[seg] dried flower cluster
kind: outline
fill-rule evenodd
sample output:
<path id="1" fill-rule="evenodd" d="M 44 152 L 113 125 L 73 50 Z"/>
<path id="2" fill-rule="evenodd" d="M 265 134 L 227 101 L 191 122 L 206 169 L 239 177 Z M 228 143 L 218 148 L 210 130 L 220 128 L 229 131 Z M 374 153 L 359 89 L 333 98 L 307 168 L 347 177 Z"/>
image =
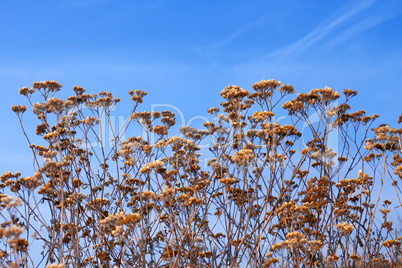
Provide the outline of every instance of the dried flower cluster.
<path id="1" fill-rule="evenodd" d="M 343 96 L 329 87 L 291 96 L 295 91 L 293 87 L 271 79 L 254 83 L 250 92 L 237 86 L 228 86 L 220 93 L 224 100 L 221 108 L 211 107 L 207 112 L 215 117 L 213 122 L 205 122 L 202 130 L 187 126 L 180 128 L 180 134 L 170 135 L 176 122 L 175 114 L 170 111 L 137 111 L 147 92 L 136 89 L 128 92 L 133 109 L 122 129 L 114 129 L 112 118 L 116 105 L 121 101 L 109 92 L 86 94 L 86 90 L 76 85 L 73 95 L 64 100 L 55 97 L 62 86 L 55 81 L 35 82 L 31 88 L 20 88 L 20 94 L 26 97 L 38 122 L 35 132 L 41 144 L 28 143 L 34 157 L 34 175 L 22 177 L 20 173 L 6 172 L 0 176 L 0 207 L 2 219 L 0 226 L 0 267 L 319 267 L 398 267 L 402 265 L 400 229 L 388 218 L 401 209 L 399 181 L 402 177 L 402 130 L 385 125 L 372 126 L 379 115 L 367 116 L 364 111 L 350 112 L 349 100 L 357 95 L 356 91 L 348 89 L 342 90 Z M 28 117 L 26 106 L 11 106 L 23 126 L 23 115 Z M 275 120 L 275 115 L 281 115 L 281 106 L 289 115 L 285 125 Z M 146 134 L 141 136 L 129 135 L 134 126 Z M 394 198 L 383 199 L 384 192 L 392 189 Z M 330 140 L 334 133 L 339 140 L 335 148 Z M 43 249 L 41 254 L 32 254 L 32 247 Z M 101 129 L 112 129 L 108 137 L 103 136 Z M 210 142 L 208 150 L 202 150 L 204 142 Z"/>

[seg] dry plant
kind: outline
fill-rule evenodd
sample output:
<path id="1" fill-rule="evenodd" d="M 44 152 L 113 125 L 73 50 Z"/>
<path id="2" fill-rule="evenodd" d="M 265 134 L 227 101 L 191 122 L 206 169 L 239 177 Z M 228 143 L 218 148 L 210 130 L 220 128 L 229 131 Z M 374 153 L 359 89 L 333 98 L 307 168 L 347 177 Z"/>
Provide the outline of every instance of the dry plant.
<path id="1" fill-rule="evenodd" d="M 364 111 L 350 112 L 349 100 L 357 95 L 356 91 L 347 89 L 340 94 L 328 87 L 298 94 L 292 99 L 293 87 L 274 80 L 264 80 L 254 84 L 252 93 L 236 86 L 228 86 L 220 93 L 224 100 L 221 109 L 213 107 L 207 110 L 217 121 L 204 123 L 205 129 L 198 130 L 188 126 L 180 128 L 180 136 L 168 135 L 175 123 L 175 115 L 169 111 L 138 112 L 138 107 L 147 93 L 140 90 L 128 91 L 134 106 L 128 122 L 118 131 L 112 127 L 111 112 L 120 100 L 110 93 L 86 94 L 83 88 L 74 86 L 75 95 L 64 100 L 54 97 L 62 86 L 55 81 L 35 82 L 31 88 L 22 88 L 19 93 L 26 97 L 39 122 L 35 133 L 43 138 L 42 145 L 32 144 L 22 121 L 26 106 L 13 106 L 33 154 L 35 173 L 30 176 L 7 172 L 1 175 L 0 209 L 2 220 L 0 231 L 0 266 L 5 267 L 395 267 L 401 267 L 401 238 L 388 216 L 394 206 L 400 212 L 398 180 L 402 178 L 402 157 L 401 152 L 402 130 L 383 125 L 372 128 L 377 115 L 367 116 Z M 94 145 L 93 139 L 104 145 L 105 138 L 99 128 L 111 129 L 111 148 Z M 383 198 L 383 188 L 394 189 L 398 204 L 391 206 L 391 201 Z M 146 135 L 124 139 L 131 124 L 141 129 Z M 289 114 L 286 124 L 275 122 L 275 114 L 284 110 Z M 209 150 L 202 152 L 200 143 L 210 142 Z M 331 147 L 334 135 L 338 141 L 335 148 Z M 42 246 L 42 253 L 31 253 Z M 106 118 L 106 124 L 100 124 L 101 118 Z M 209 162 L 201 165 L 207 155 Z M 42 98 L 35 104 L 33 98 Z"/>

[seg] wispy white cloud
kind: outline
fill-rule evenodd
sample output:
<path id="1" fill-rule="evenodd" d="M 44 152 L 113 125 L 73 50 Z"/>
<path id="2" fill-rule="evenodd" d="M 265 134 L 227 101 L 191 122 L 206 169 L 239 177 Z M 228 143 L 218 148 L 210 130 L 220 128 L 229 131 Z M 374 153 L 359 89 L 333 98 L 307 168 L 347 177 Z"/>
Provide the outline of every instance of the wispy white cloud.
<path id="1" fill-rule="evenodd" d="M 250 22 L 246 24 L 242 27 L 238 29 L 226 37 L 220 40 L 219 40 L 212 44 L 200 47 L 196 47 L 195 50 L 200 51 L 210 50 L 214 50 L 220 48 L 221 48 L 229 44 L 238 38 L 249 30 L 255 27 L 257 27 L 263 24 L 265 20 L 266 19 L 262 18 L 257 20 Z"/>
<path id="2" fill-rule="evenodd" d="M 350 27 L 346 29 L 339 34 L 329 43 L 329 47 L 334 47 L 361 33 L 374 27 L 380 24 L 401 14 L 402 14 L 402 10 L 394 5 L 396 2 L 391 3 L 382 10 L 376 10 L 376 12 L 372 14 L 367 18 L 358 22 Z"/>
<path id="3" fill-rule="evenodd" d="M 359 14 L 374 4 L 378 0 L 364 0 L 358 2 L 352 6 L 346 6 L 337 12 L 307 34 L 298 40 L 282 48 L 272 52 L 265 56 L 269 58 L 275 57 L 279 59 L 284 60 L 292 56 L 296 56 L 302 52 L 306 49 L 312 46 L 334 32 L 338 30 L 348 24 Z M 361 27 L 360 30 L 369 29 L 367 28 Z M 369 23 L 364 25 L 369 26 Z"/>

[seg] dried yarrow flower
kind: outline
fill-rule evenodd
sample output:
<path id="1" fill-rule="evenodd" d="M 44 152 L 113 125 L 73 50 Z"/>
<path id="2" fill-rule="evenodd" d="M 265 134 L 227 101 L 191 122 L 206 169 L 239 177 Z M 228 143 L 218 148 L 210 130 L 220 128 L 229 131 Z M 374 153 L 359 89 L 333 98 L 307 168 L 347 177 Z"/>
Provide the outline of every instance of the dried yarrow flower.
<path id="1" fill-rule="evenodd" d="M 334 226 L 339 230 L 342 235 L 349 235 L 353 230 L 354 229 L 353 224 L 348 223 L 345 222 L 339 223 Z"/>
<path id="2" fill-rule="evenodd" d="M 26 110 L 26 106 L 16 105 L 12 105 L 11 108 L 12 111 L 18 114 L 20 113 L 24 113 Z"/>

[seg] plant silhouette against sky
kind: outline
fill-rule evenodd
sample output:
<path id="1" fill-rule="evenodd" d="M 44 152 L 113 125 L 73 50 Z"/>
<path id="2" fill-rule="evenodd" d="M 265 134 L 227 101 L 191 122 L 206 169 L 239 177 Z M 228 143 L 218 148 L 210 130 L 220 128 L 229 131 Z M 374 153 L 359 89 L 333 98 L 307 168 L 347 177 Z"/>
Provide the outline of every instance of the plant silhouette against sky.
<path id="1" fill-rule="evenodd" d="M 9 267 L 252 267 L 361 267 L 366 265 L 390 267 L 401 265 L 401 237 L 388 216 L 392 209 L 399 213 L 401 208 L 399 181 L 402 177 L 402 163 L 401 150 L 402 130 L 385 125 L 376 126 L 378 115 L 368 115 L 363 111 L 353 111 L 348 102 L 358 93 L 348 88 L 339 93 L 327 87 L 296 94 L 292 86 L 273 80 L 264 80 L 254 84 L 252 93 L 236 86 L 228 86 L 220 94 L 224 100 L 219 106 L 208 109 L 216 122 L 205 122 L 203 130 L 188 126 L 180 127 L 180 135 L 171 135 L 176 115 L 170 111 L 138 111 L 147 93 L 140 90 L 128 92 L 133 104 L 129 120 L 119 129 L 113 128 L 112 113 L 120 101 L 109 92 L 88 95 L 82 87 L 73 87 L 75 94 L 64 100 L 55 97 L 62 86 L 55 81 L 35 82 L 31 88 L 21 88 L 19 93 L 26 97 L 38 121 L 35 134 L 43 138 L 41 145 L 30 142 L 31 133 L 24 128 L 23 114 L 29 109 L 19 104 L 11 107 L 17 115 L 32 152 L 35 172 L 29 176 L 8 172 L 1 175 L 1 191 L 0 264 Z M 106 143 L 101 129 L 109 129 L 111 147 L 93 145 Z M 284 125 L 275 121 L 275 117 L 285 112 L 289 115 Z M 384 187 L 394 190 L 392 201 L 385 199 Z M 145 135 L 129 136 L 132 126 Z M 31 255 L 33 248 L 43 247 L 41 254 Z M 336 148 L 330 147 L 334 133 L 337 138 Z M 210 144 L 204 153 L 200 144 Z"/>

